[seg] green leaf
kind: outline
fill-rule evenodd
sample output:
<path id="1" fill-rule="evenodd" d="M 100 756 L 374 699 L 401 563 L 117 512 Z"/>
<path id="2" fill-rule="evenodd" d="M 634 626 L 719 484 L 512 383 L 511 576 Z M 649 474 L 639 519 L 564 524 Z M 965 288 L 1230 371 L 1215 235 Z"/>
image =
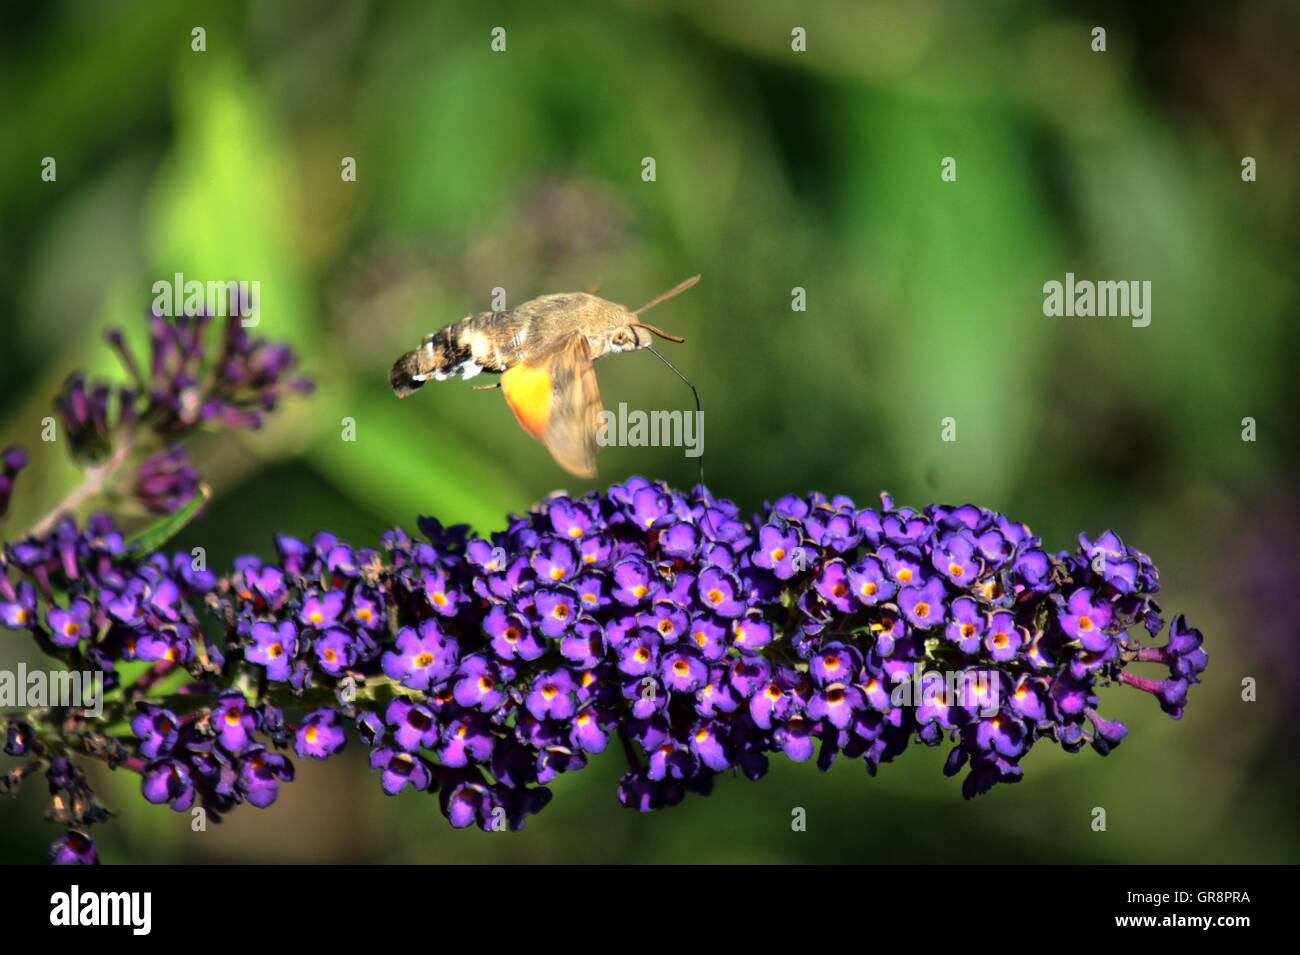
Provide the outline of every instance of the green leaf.
<path id="1" fill-rule="evenodd" d="M 130 538 L 127 543 L 129 548 L 143 554 L 154 552 L 178 533 L 192 520 L 199 510 L 211 497 L 211 489 L 205 484 L 201 484 L 196 495 L 184 507 Z"/>

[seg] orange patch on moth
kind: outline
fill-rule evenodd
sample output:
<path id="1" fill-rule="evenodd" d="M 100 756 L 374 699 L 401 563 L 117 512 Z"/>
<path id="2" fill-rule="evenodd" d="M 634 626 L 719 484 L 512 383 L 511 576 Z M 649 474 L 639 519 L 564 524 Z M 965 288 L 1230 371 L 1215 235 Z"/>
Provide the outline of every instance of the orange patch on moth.
<path id="1" fill-rule="evenodd" d="M 521 363 L 512 367 L 502 374 L 500 382 L 505 399 L 524 430 L 540 439 L 548 429 L 551 415 L 553 380 L 548 368 Z"/>

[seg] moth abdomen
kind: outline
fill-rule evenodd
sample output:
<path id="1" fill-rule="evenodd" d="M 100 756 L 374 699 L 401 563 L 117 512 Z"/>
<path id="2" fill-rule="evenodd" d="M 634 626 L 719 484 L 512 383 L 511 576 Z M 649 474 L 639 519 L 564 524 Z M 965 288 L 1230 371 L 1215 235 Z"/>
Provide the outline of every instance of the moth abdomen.
<path id="1" fill-rule="evenodd" d="M 454 355 L 457 350 L 448 334 L 450 328 L 446 328 L 426 337 L 418 348 L 402 355 L 394 364 L 390 373 L 390 385 L 399 397 L 405 397 L 415 392 L 428 380 L 437 380 L 447 377 L 450 369 L 456 363 Z"/>
<path id="2" fill-rule="evenodd" d="M 422 349 L 417 349 L 401 356 L 395 363 L 390 372 L 390 385 L 397 396 L 403 398 L 412 394 L 420 388 L 426 379 L 421 358 Z"/>

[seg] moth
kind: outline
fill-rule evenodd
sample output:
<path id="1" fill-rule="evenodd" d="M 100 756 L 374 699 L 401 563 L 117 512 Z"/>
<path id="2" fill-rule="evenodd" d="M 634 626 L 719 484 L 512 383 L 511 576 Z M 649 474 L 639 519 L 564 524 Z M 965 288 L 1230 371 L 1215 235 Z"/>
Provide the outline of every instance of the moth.
<path id="1" fill-rule="evenodd" d="M 390 385 L 399 398 L 411 395 L 428 380 L 471 379 L 484 372 L 500 374 L 499 382 L 478 388 L 499 388 L 521 426 L 548 449 L 557 464 L 580 478 L 594 476 L 597 422 L 602 403 L 593 362 L 609 354 L 649 349 L 686 380 L 653 346 L 654 336 L 677 343 L 685 341 L 641 320 L 642 313 L 692 287 L 701 277 L 696 274 L 634 311 L 589 292 L 558 293 L 534 298 L 511 309 L 473 314 L 426 336 L 418 348 L 399 357 L 390 374 Z"/>

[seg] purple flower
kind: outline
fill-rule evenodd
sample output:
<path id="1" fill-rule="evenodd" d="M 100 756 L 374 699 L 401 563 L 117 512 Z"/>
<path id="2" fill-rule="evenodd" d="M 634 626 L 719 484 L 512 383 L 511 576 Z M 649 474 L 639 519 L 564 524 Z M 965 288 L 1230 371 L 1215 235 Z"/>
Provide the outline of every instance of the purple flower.
<path id="1" fill-rule="evenodd" d="M 543 545 L 532 557 L 531 565 L 539 580 L 552 584 L 558 584 L 567 580 L 575 574 L 578 566 L 572 546 L 562 540 L 552 540 Z"/>
<path id="2" fill-rule="evenodd" d="M 304 602 L 299 617 L 301 623 L 305 626 L 323 630 L 336 625 L 344 609 L 347 595 L 341 591 L 330 591 L 323 593 L 311 592 Z"/>
<path id="3" fill-rule="evenodd" d="M 323 760 L 339 752 L 345 747 L 347 740 L 338 712 L 330 708 L 318 708 L 307 715 L 295 732 L 295 750 L 300 757 Z"/>
<path id="4" fill-rule="evenodd" d="M 827 642 L 811 660 L 809 666 L 809 673 L 820 687 L 834 683 L 855 682 L 861 663 L 861 658 L 858 650 L 838 642 Z"/>
<path id="5" fill-rule="evenodd" d="M 83 832 L 76 830 L 70 830 L 51 845 L 48 854 L 48 863 L 54 865 L 96 865 L 100 863 L 95 842 Z"/>
<path id="6" fill-rule="evenodd" d="M 640 627 L 652 630 L 658 635 L 658 639 L 666 644 L 674 644 L 685 634 L 689 626 L 689 620 L 685 611 L 671 601 L 660 600 L 656 602 L 650 612 L 638 615 L 637 622 Z"/>
<path id="7" fill-rule="evenodd" d="M 356 647 L 354 639 L 348 631 L 342 629 L 334 628 L 329 630 L 315 641 L 314 648 L 318 664 L 324 671 L 332 676 L 339 676 L 356 662 Z"/>
<path id="8" fill-rule="evenodd" d="M 494 751 L 496 740 L 490 729 L 490 725 L 485 718 L 476 713 L 471 712 L 449 724 L 437 750 L 441 763 L 446 766 L 461 767 L 474 763 L 489 763 Z"/>
<path id="9" fill-rule="evenodd" d="M 758 652 L 771 643 L 774 638 L 774 630 L 759 612 L 750 612 L 732 622 L 732 644 L 735 648 L 745 652 Z"/>
<path id="10" fill-rule="evenodd" d="M 386 748 L 378 748 L 371 753 L 370 764 L 372 769 L 382 770 L 381 785 L 385 793 L 391 796 L 400 793 L 408 784 L 417 790 L 427 790 L 432 782 L 432 775 L 427 763 L 420 757 L 403 751 Z"/>
<path id="11" fill-rule="evenodd" d="M 695 645 L 705 660 L 716 661 L 722 658 L 727 650 L 728 627 L 707 613 L 700 613 L 692 619 L 689 629 L 689 641 Z"/>
<path id="12" fill-rule="evenodd" d="M 21 581 L 9 599 L 0 599 L 0 623 L 13 630 L 21 630 L 35 627 L 37 620 L 37 598 L 36 589 L 27 581 Z"/>
<path id="13" fill-rule="evenodd" d="M 174 513 L 187 505 L 197 494 L 200 482 L 198 473 L 190 465 L 184 449 L 179 446 L 172 447 L 157 453 L 140 464 L 137 470 L 133 492 L 135 497 L 147 511 L 153 514 Z"/>
<path id="14" fill-rule="evenodd" d="M 448 576 L 441 569 L 426 576 L 424 580 L 424 590 L 427 599 L 434 612 L 440 616 L 449 617 L 455 616 L 463 599 L 462 594 L 451 585 Z"/>
<path id="15" fill-rule="evenodd" d="M 615 565 L 613 569 L 614 588 L 611 596 L 626 606 L 635 607 L 652 598 L 658 590 L 659 584 L 653 575 L 650 567 L 644 560 L 637 558 L 628 558 Z"/>
<path id="16" fill-rule="evenodd" d="M 580 539 L 592 531 L 595 525 L 591 512 L 583 503 L 561 498 L 553 503 L 548 512 L 548 516 L 552 529 L 562 537 L 572 540 Z"/>
<path id="17" fill-rule="evenodd" d="M 1106 531 L 1093 543 L 1084 533 L 1078 536 L 1080 552 L 1093 570 L 1100 576 L 1105 583 L 1121 594 L 1131 593 L 1139 587 L 1138 579 L 1141 567 L 1139 560 L 1132 556 L 1118 536 L 1113 531 Z"/>
<path id="18" fill-rule="evenodd" d="M 759 531 L 758 545 L 754 553 L 753 560 L 756 566 L 771 570 L 779 580 L 788 580 L 798 572 L 794 563 L 799 550 L 800 536 L 795 529 L 766 523 Z"/>
<path id="19" fill-rule="evenodd" d="M 392 730 L 391 739 L 402 749 L 414 752 L 422 747 L 432 748 L 440 741 L 441 729 L 429 708 L 406 698 L 397 698 L 390 702 L 385 713 L 385 721 Z"/>
<path id="20" fill-rule="evenodd" d="M 179 737 L 179 722 L 175 714 L 169 710 L 146 702 L 137 703 L 138 712 L 131 722 L 132 733 L 140 740 L 140 753 L 151 760 L 164 757 L 170 754 Z"/>
<path id="21" fill-rule="evenodd" d="M 574 717 L 571 735 L 571 743 L 573 747 L 592 754 L 603 752 L 609 742 L 609 735 L 602 726 L 597 712 L 594 707 L 586 707 Z"/>
<path id="22" fill-rule="evenodd" d="M 951 619 L 945 630 L 945 639 L 956 645 L 961 652 L 968 655 L 976 654 L 981 644 L 986 629 L 987 617 L 973 598 L 963 596 L 955 599 L 951 606 Z"/>
<path id="23" fill-rule="evenodd" d="M 848 726 L 853 719 L 855 710 L 863 708 L 865 702 L 862 692 L 855 686 L 846 685 L 842 683 L 832 683 L 818 690 L 813 696 L 808 706 L 808 714 L 815 719 L 825 719 L 833 726 L 842 729 Z"/>
<path id="24" fill-rule="evenodd" d="M 66 610 L 56 606 L 49 610 L 47 620 L 52 642 L 58 647 L 76 647 L 81 639 L 92 636 L 91 629 L 92 606 L 85 600 L 79 599 L 73 601 Z"/>
<path id="25" fill-rule="evenodd" d="M 892 599 L 898 587 L 891 578 L 886 576 L 880 561 L 872 557 L 865 557 L 849 569 L 849 587 L 855 599 L 865 606 L 872 607 Z"/>
<path id="26" fill-rule="evenodd" d="M 397 652 L 384 652 L 381 664 L 385 673 L 411 689 L 425 691 L 432 685 L 444 681 L 456 671 L 459 649 L 456 641 L 444 635 L 435 620 L 427 620 L 420 625 L 419 633 L 409 627 L 401 629 L 396 640 Z"/>
<path id="27" fill-rule="evenodd" d="M 568 632 L 577 618 L 578 604 L 577 598 L 573 591 L 567 588 L 538 590 L 536 597 L 536 608 L 539 618 L 538 627 L 546 637 L 558 638 Z"/>
<path id="28" fill-rule="evenodd" d="M 1097 652 L 1108 649 L 1113 639 L 1105 630 L 1111 623 L 1112 611 L 1109 604 L 1095 600 L 1094 594 L 1086 588 L 1078 588 L 1071 594 L 1065 607 L 1058 615 L 1062 629 L 1070 637 L 1079 641 L 1086 650 Z"/>
<path id="29" fill-rule="evenodd" d="M 482 656 L 472 655 L 462 660 L 454 692 L 455 699 L 461 706 L 477 708 L 484 712 L 492 712 L 501 706 L 505 699 L 499 668 Z"/>
<path id="30" fill-rule="evenodd" d="M 960 587 L 968 584 L 979 576 L 981 572 L 980 562 L 976 556 L 976 545 L 967 533 L 948 534 L 937 544 L 932 553 L 931 562 L 935 569 L 955 585 Z"/>
<path id="31" fill-rule="evenodd" d="M 824 564 L 816 579 L 815 588 L 817 592 L 828 604 L 841 613 L 851 613 L 856 609 L 857 603 L 851 587 L 848 569 L 843 560 L 836 558 Z"/>
<path id="32" fill-rule="evenodd" d="M 226 751 L 235 754 L 241 753 L 251 745 L 252 736 L 258 725 L 258 718 L 254 710 L 250 708 L 244 694 L 237 690 L 231 690 L 222 694 L 212 712 L 211 723 L 219 742 Z"/>
<path id="33" fill-rule="evenodd" d="M 662 656 L 659 674 L 665 685 L 673 691 L 684 693 L 694 692 L 707 682 L 709 674 L 708 668 L 699 652 L 689 646 L 682 646 L 673 649 Z"/>
<path id="34" fill-rule="evenodd" d="M 525 706 L 535 718 L 565 720 L 571 717 L 576 710 L 575 695 L 576 686 L 568 671 L 561 669 L 542 673 L 533 679 L 530 691 L 525 699 Z"/>
<path id="35" fill-rule="evenodd" d="M 24 452 L 15 447 L 9 447 L 0 456 L 0 518 L 4 517 L 7 512 L 16 480 L 18 475 L 28 464 L 28 457 Z"/>
<path id="36" fill-rule="evenodd" d="M 239 789 L 248 803 L 259 808 L 264 808 L 272 804 L 278 796 L 280 782 L 291 782 L 295 776 L 292 763 L 283 755 L 268 751 L 260 745 L 251 748 L 239 762 Z"/>
<path id="37" fill-rule="evenodd" d="M 657 672 L 659 656 L 659 638 L 654 631 L 642 629 L 634 638 L 623 643 L 618 649 L 618 670 L 630 676 L 643 676 L 647 674 Z"/>
<path id="38" fill-rule="evenodd" d="M 946 609 L 944 602 L 946 593 L 942 580 L 938 578 L 932 578 L 922 586 L 908 586 L 899 591 L 898 604 L 910 624 L 919 629 L 926 629 L 941 625 L 945 619 Z"/>
<path id="39" fill-rule="evenodd" d="M 483 631 L 489 638 L 493 651 L 503 660 L 521 659 L 526 661 L 535 660 L 545 652 L 545 645 L 532 631 L 531 627 L 521 615 L 509 612 L 505 606 L 497 604 L 492 606 L 484 620 Z"/>
<path id="40" fill-rule="evenodd" d="M 283 621 L 277 625 L 265 622 L 256 622 L 249 631 L 254 644 L 244 650 L 246 659 L 265 668 L 269 680 L 282 682 L 288 680 L 292 661 L 297 652 L 297 630 L 292 621 Z"/>
<path id="41" fill-rule="evenodd" d="M 646 486 L 633 493 L 630 510 L 632 519 L 639 527 L 647 530 L 660 524 L 671 512 L 671 498 L 656 486 Z"/>
<path id="42" fill-rule="evenodd" d="M 984 640 L 990 659 L 996 662 L 1004 662 L 1014 658 L 1022 646 L 1028 642 L 1027 632 L 1017 627 L 1012 613 L 1005 611 L 1000 611 L 991 615 Z"/>
<path id="43" fill-rule="evenodd" d="M 707 566 L 701 572 L 696 583 L 699 598 L 702 603 L 711 613 L 724 618 L 735 618 L 741 616 L 746 609 L 740 585 L 734 576 L 715 566 Z"/>
<path id="44" fill-rule="evenodd" d="M 188 766 L 179 760 L 171 759 L 163 759 L 151 763 L 145 770 L 142 777 L 142 792 L 146 800 L 157 805 L 166 804 L 176 811 L 186 811 L 193 805 L 196 793 Z"/>

